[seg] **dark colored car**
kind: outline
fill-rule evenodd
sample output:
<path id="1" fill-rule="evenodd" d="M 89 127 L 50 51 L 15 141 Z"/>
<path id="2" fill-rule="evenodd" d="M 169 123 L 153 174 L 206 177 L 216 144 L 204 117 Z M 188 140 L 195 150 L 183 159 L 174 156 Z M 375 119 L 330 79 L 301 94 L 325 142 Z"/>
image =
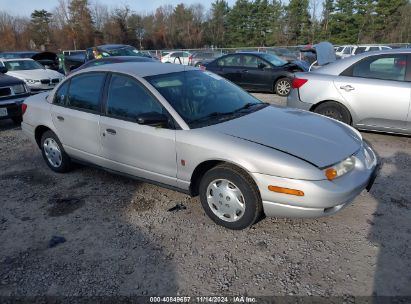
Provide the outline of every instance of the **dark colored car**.
<path id="1" fill-rule="evenodd" d="M 131 56 L 118 56 L 116 57 L 106 57 L 106 58 L 90 60 L 79 67 L 71 71 L 70 73 L 73 73 L 88 67 L 109 64 L 127 62 L 156 62 L 156 60 L 147 57 Z"/>
<path id="2" fill-rule="evenodd" d="M 207 52 L 202 51 L 201 52 L 197 52 L 195 53 L 190 57 L 189 58 L 189 65 L 193 66 L 198 67 L 211 61 L 222 56 L 223 54 L 222 52 L 206 51 Z"/>
<path id="3" fill-rule="evenodd" d="M 287 96 L 290 92 L 292 79 L 295 72 L 307 71 L 307 66 L 298 61 L 294 62 L 289 62 L 281 59 L 273 54 L 258 52 L 244 52 L 225 55 L 215 60 L 203 65 L 206 69 L 222 76 L 249 91 L 257 91 L 272 92 L 282 96 Z"/>
<path id="4" fill-rule="evenodd" d="M 0 55 L 1 58 L 10 59 L 27 58 L 31 58 L 35 55 L 39 53 L 40 52 L 32 51 L 18 51 L 16 52 L 1 52 Z"/>
<path id="5" fill-rule="evenodd" d="M 7 72 L 7 68 L 0 66 L 0 119 L 12 119 L 16 124 L 20 124 L 22 120 L 22 104 L 26 97 L 28 97 L 30 94 L 29 90 L 23 81 L 14 77 L 9 76 L 4 74 Z"/>
<path id="6" fill-rule="evenodd" d="M 147 55 L 147 54 L 140 51 L 134 47 L 129 45 L 117 44 L 107 44 L 105 45 L 95 46 L 86 49 L 86 53 L 85 60 L 86 62 L 90 60 L 103 58 L 107 57 L 122 56 L 133 56 L 146 57 L 151 58 L 151 55 Z"/>
<path id="7" fill-rule="evenodd" d="M 67 74 L 71 71 L 81 66 L 85 62 L 86 52 L 84 51 L 80 51 L 76 50 L 74 51 L 64 51 L 62 52 L 63 56 L 63 65 L 65 74 Z"/>

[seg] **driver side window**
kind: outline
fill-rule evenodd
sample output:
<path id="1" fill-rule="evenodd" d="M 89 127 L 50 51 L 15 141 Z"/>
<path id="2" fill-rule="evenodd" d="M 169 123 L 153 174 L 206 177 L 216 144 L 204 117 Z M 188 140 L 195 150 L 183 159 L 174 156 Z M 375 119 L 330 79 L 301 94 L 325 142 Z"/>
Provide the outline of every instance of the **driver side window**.
<path id="1" fill-rule="evenodd" d="M 139 114 L 154 113 L 163 114 L 163 108 L 159 102 L 139 83 L 134 79 L 128 76 L 113 74 L 111 78 L 108 90 L 107 103 L 107 114 L 113 117 L 125 120 L 136 122 L 136 119 Z"/>

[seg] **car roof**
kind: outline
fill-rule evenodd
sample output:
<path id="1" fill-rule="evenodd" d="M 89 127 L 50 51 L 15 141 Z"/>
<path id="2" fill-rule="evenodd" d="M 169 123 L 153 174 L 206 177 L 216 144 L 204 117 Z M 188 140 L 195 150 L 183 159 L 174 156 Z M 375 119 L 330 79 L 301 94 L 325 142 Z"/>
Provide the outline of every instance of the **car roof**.
<path id="1" fill-rule="evenodd" d="M 103 45 L 100 45 L 95 47 L 103 50 L 105 49 L 106 50 L 111 50 L 121 48 L 127 47 L 131 47 L 130 45 L 120 44 L 107 44 Z"/>
<path id="2" fill-rule="evenodd" d="M 338 75 L 353 64 L 363 59 L 371 56 L 388 54 L 411 54 L 411 49 L 390 49 L 388 50 L 384 50 L 367 52 L 339 60 L 324 66 L 312 71 L 314 73 L 334 75 Z"/>
<path id="3" fill-rule="evenodd" d="M 34 61 L 33 59 L 29 58 L 0 58 L 0 60 L 5 61 L 3 62 L 12 61 Z"/>
<path id="4" fill-rule="evenodd" d="M 94 71 L 115 72 L 124 73 L 138 77 L 143 77 L 170 73 L 195 70 L 200 70 L 197 68 L 183 65 L 175 64 L 168 64 L 160 63 L 156 62 L 130 62 L 120 63 L 108 65 L 102 65 L 93 67 L 89 67 L 79 71 L 79 73 Z M 76 75 L 77 73 L 72 74 Z"/>

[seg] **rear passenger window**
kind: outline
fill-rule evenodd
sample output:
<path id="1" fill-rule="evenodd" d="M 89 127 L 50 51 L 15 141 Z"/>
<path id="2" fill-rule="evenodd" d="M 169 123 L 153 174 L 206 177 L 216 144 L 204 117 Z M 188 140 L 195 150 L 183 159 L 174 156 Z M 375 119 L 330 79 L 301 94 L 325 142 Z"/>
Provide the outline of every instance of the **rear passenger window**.
<path id="1" fill-rule="evenodd" d="M 68 92 L 69 82 L 71 81 L 66 81 L 57 91 L 54 97 L 53 103 L 55 104 L 64 106 L 66 104 L 67 90 Z"/>
<path id="2" fill-rule="evenodd" d="M 383 56 L 373 56 L 359 62 L 352 67 L 351 75 L 344 75 L 349 76 L 365 78 L 386 80 L 405 81 L 405 74 L 407 66 L 407 59 L 406 55 L 387 55 Z"/>
<path id="3" fill-rule="evenodd" d="M 224 66 L 228 67 L 235 66 L 239 66 L 241 65 L 240 60 L 240 56 L 238 55 L 231 55 L 220 59 L 220 60 L 217 61 L 217 65 L 220 66 Z"/>
<path id="4" fill-rule="evenodd" d="M 110 82 L 107 101 L 107 114 L 121 119 L 133 121 L 135 122 L 138 115 L 144 113 L 163 113 L 163 108 L 159 103 L 144 87 L 131 77 L 119 75 L 113 75 Z"/>
<path id="5" fill-rule="evenodd" d="M 100 108 L 99 103 L 101 92 L 104 83 L 105 73 L 88 73 L 82 75 L 76 76 L 71 79 L 67 101 L 66 105 L 72 108 L 94 112 L 99 112 Z"/>

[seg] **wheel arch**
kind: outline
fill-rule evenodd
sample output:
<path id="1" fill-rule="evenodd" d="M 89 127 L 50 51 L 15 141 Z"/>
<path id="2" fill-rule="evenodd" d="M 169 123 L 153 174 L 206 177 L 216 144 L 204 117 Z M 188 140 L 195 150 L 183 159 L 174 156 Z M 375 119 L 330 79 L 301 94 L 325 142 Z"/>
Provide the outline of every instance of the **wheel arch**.
<path id="1" fill-rule="evenodd" d="M 337 100 L 324 100 L 322 101 L 321 101 L 312 105 L 309 109 L 310 112 L 314 112 L 316 108 L 317 108 L 322 104 L 329 102 L 333 102 L 338 104 L 345 108 L 348 112 L 350 116 L 350 125 L 354 125 L 356 120 L 355 112 L 352 109 L 352 108 L 341 102 Z"/>
<path id="2" fill-rule="evenodd" d="M 225 164 L 236 167 L 250 176 L 250 177 L 255 183 L 257 185 L 256 181 L 248 169 L 243 166 L 238 164 L 231 161 L 219 159 L 213 159 L 207 160 L 202 162 L 197 165 L 193 172 L 191 176 L 190 183 L 190 188 L 189 188 L 191 196 L 195 196 L 199 195 L 199 188 L 200 182 L 205 173 L 211 169 L 221 164 Z"/>
<path id="3" fill-rule="evenodd" d="M 34 137 L 35 135 L 35 140 L 39 148 L 40 148 L 41 144 L 41 138 L 44 133 L 50 130 L 50 131 L 55 132 L 52 129 L 44 125 L 40 125 L 35 128 Z"/>

